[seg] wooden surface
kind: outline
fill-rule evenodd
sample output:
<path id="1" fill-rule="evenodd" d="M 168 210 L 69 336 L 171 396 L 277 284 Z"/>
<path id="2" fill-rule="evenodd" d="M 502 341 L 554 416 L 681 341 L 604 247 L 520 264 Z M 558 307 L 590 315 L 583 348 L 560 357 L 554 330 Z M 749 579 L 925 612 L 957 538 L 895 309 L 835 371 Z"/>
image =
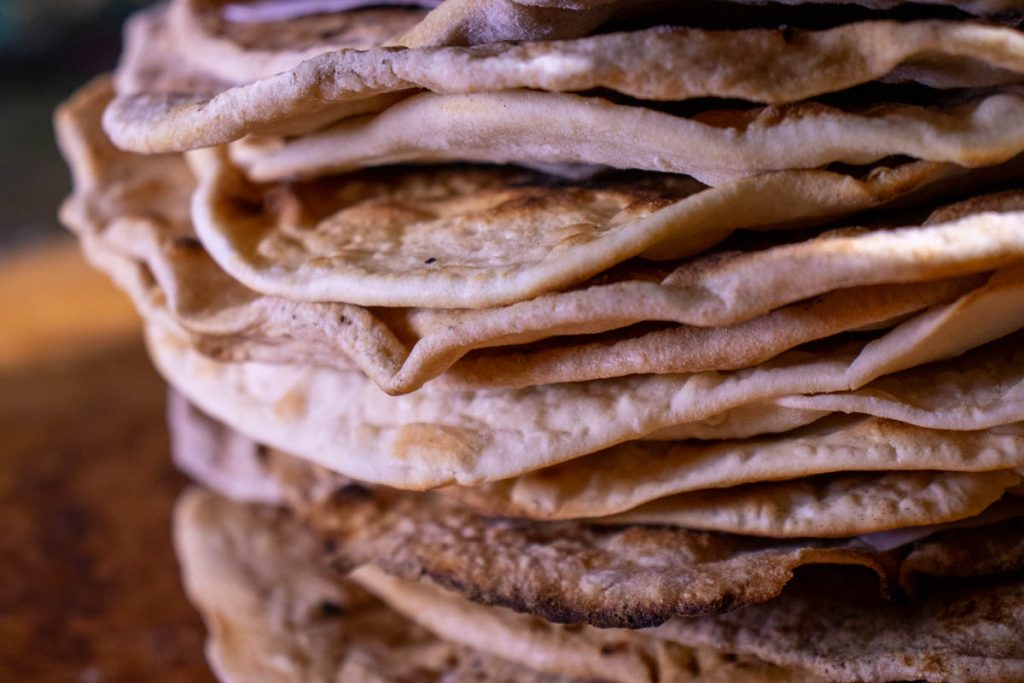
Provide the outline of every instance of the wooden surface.
<path id="1" fill-rule="evenodd" d="M 181 590 L 170 538 L 170 513 L 177 494 L 187 482 L 170 465 L 164 421 L 164 386 L 145 357 L 135 317 L 121 294 L 83 264 L 68 241 L 0 260 L 1 311 L 4 329 L 0 336 L 0 681 L 213 681 L 203 658 L 204 629 Z"/>

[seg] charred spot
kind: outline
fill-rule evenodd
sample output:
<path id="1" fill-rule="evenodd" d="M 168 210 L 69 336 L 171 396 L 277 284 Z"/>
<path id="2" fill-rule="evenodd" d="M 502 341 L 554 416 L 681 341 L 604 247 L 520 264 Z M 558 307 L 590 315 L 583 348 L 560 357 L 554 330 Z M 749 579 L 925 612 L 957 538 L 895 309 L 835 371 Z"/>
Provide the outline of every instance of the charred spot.
<path id="1" fill-rule="evenodd" d="M 233 209 L 239 214 L 249 217 L 261 217 L 265 215 L 267 207 L 262 199 L 252 199 L 245 197 L 233 197 Z"/>
<path id="2" fill-rule="evenodd" d="M 426 265 L 431 265 L 437 262 L 437 259 L 434 257 L 430 257 L 426 259 L 425 258 L 424 263 Z"/>
<path id="3" fill-rule="evenodd" d="M 201 242 L 196 238 L 192 236 L 179 236 L 174 238 L 173 243 L 175 248 L 188 251 L 201 251 L 203 248 Z"/>
<path id="4" fill-rule="evenodd" d="M 556 195 L 547 188 L 539 188 L 528 187 L 524 193 L 515 196 L 499 203 L 495 208 L 504 211 L 523 211 L 527 212 L 541 210 L 547 208 Z M 562 192 L 568 192 L 572 189 L 566 186 Z"/>
<path id="5" fill-rule="evenodd" d="M 370 501 L 375 498 L 371 490 L 362 485 L 354 483 L 350 483 L 335 489 L 330 496 L 330 503 L 340 505 Z"/>
<path id="6" fill-rule="evenodd" d="M 343 616 L 346 612 L 345 608 L 341 605 L 332 601 L 324 600 L 318 604 L 317 609 L 319 616 L 323 618 L 337 618 Z"/>
<path id="7" fill-rule="evenodd" d="M 352 561 L 351 559 L 337 555 L 332 557 L 327 561 L 327 565 L 331 571 L 335 572 L 341 575 L 346 575 L 358 567 L 361 563 Z"/>
<path id="8" fill-rule="evenodd" d="M 620 641 L 619 642 L 609 643 L 602 645 L 599 651 L 602 656 L 610 656 L 624 651 L 628 649 L 629 645 L 626 641 Z"/>
<path id="9" fill-rule="evenodd" d="M 623 605 L 610 608 L 599 608 L 588 605 L 576 607 L 565 604 L 565 600 L 556 596 L 541 597 L 534 593 L 525 593 L 515 587 L 505 589 L 495 586 L 483 586 L 467 582 L 452 573 L 431 568 L 422 568 L 419 574 L 429 578 L 443 588 L 461 594 L 467 599 L 484 605 L 505 607 L 517 612 L 536 615 L 550 622 L 564 625 L 585 623 L 601 628 L 623 628 L 634 629 L 654 627 L 681 613 L 670 605 L 656 610 L 646 605 Z M 693 611 L 693 615 L 710 613 L 718 610 Z"/>

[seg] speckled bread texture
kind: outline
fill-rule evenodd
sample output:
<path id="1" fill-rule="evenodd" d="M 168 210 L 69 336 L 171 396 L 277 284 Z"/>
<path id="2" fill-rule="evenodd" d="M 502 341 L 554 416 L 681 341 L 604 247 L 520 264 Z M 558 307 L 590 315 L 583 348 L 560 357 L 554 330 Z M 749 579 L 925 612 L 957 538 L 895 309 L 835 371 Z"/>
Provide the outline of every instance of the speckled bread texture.
<path id="1" fill-rule="evenodd" d="M 1012 638 L 1018 584 L 1011 580 L 984 587 L 945 589 L 913 605 L 883 604 L 855 582 L 835 586 L 828 577 L 799 582 L 776 601 L 719 616 L 670 621 L 651 631 L 568 629 L 499 608 L 482 608 L 427 584 L 399 580 L 367 567 L 356 572 L 354 579 L 384 600 L 393 611 L 327 569 L 312 535 L 283 512 L 233 503 L 195 490 L 181 499 L 176 516 L 177 544 L 188 590 L 212 625 L 210 648 L 221 675 L 233 681 L 258 672 L 272 680 L 337 680 L 339 674 L 376 671 L 378 680 L 394 680 L 404 672 L 445 670 L 486 672 L 489 680 L 564 680 L 570 676 L 607 680 L 714 681 L 814 681 L 816 674 L 832 680 L 879 680 L 914 677 L 932 681 L 964 676 L 974 680 L 1010 680 L 1022 666 Z M 694 644 L 731 641 L 738 652 L 763 651 L 770 660 L 788 660 L 792 669 L 775 668 L 747 654 L 724 656 Z M 989 615 L 983 626 L 963 621 L 963 607 L 970 605 L 966 613 Z M 917 625 L 912 633 L 902 628 L 904 619 Z M 869 604 L 874 618 L 862 616 Z"/>
<path id="2" fill-rule="evenodd" d="M 639 627 L 660 624 L 676 615 L 713 614 L 772 599 L 793 579 L 792 569 L 805 564 L 860 565 L 875 570 L 857 575 L 875 590 L 893 588 L 900 579 L 904 589 L 915 591 L 920 575 L 972 577 L 1020 569 L 1020 506 L 1011 504 L 969 524 L 935 526 L 891 549 L 878 549 L 864 537 L 840 542 L 807 539 L 787 542 L 663 527 L 610 527 L 577 522 L 542 523 L 526 520 L 505 520 L 480 516 L 435 494 L 397 493 L 345 483 L 310 490 L 306 463 L 293 459 L 272 473 L 285 488 L 289 504 L 326 540 L 335 567 L 344 572 L 369 562 L 393 575 L 414 579 L 423 577 L 484 604 L 505 605 L 558 622 L 586 622 L 605 627 Z M 956 564 L 960 545 L 970 537 L 977 539 L 967 544 L 977 552 L 977 565 Z"/>
<path id="3" fill-rule="evenodd" d="M 762 643 L 770 643 L 769 628 L 787 628 L 783 644 L 774 643 L 761 648 L 774 659 L 786 659 L 798 663 L 806 676 L 820 675 L 829 680 L 881 680 L 898 676 L 938 680 L 961 676 L 1008 680 L 1020 670 L 1020 655 L 1013 650 L 1009 627 L 1016 605 L 1008 615 L 998 613 L 994 603 L 999 599 L 1015 604 L 1017 588 L 1012 582 L 995 591 L 976 590 L 968 594 L 928 596 L 932 601 L 952 598 L 963 604 L 974 598 L 988 607 L 987 614 L 997 615 L 991 627 L 971 632 L 980 642 L 972 644 L 967 638 L 949 646 L 941 637 L 942 629 L 955 624 L 955 614 L 908 610 L 901 615 L 916 622 L 927 634 L 922 641 L 907 642 L 898 634 L 900 609 L 855 592 L 851 601 L 847 587 L 826 579 L 818 586 L 803 581 L 774 602 L 755 609 L 761 623 L 745 632 L 756 631 L 763 623 Z M 587 641 L 606 641 L 610 635 L 621 642 L 626 652 L 659 638 L 686 643 L 710 641 L 704 633 L 691 638 L 696 623 L 705 629 L 726 631 L 744 623 L 742 613 L 694 620 L 674 620 L 652 631 L 631 632 L 584 629 L 575 631 L 579 636 L 567 636 L 555 626 L 497 608 L 480 608 L 423 583 L 396 579 L 368 567 L 357 571 L 354 578 L 404 614 L 453 639 L 524 651 L 523 657 L 540 657 L 570 639 L 575 660 L 583 659 Z M 875 629 L 848 628 L 828 612 L 830 605 L 838 604 L 849 610 L 861 598 L 884 612 Z M 783 617 L 790 609 L 812 618 L 810 623 Z M 899 663 L 888 661 L 901 646 L 908 655 Z M 753 649 L 739 638 L 732 639 L 741 652 Z M 767 625 L 773 614 L 786 627 Z M 835 591 L 820 603 L 814 604 L 815 596 L 825 596 L 830 589 Z M 826 628 L 815 634 L 813 628 L 827 624 Z M 705 674 L 705 661 L 700 661 L 701 674 Z M 604 674 L 611 680 L 619 680 L 614 674 Z M 660 680 L 676 680 L 670 675 Z"/>
<path id="4" fill-rule="evenodd" d="M 671 621 L 653 631 L 659 636 L 693 644 L 713 642 L 718 646 L 756 655 L 781 665 L 805 667 L 818 675 L 837 681 L 884 681 L 910 679 L 932 681 L 1015 681 L 1024 675 L 1024 654 L 1020 648 L 1019 627 L 1024 588 L 1019 575 L 999 578 L 981 584 L 947 585 L 935 590 L 924 599 L 903 603 L 883 602 L 851 582 L 819 576 L 787 594 L 783 601 L 748 608 L 718 617 Z M 1019 524 L 1014 530 L 1018 540 L 1022 529 Z"/>
<path id="5" fill-rule="evenodd" d="M 208 649 L 218 675 L 225 681 L 346 681 L 351 680 L 400 681 L 411 677 L 444 676 L 445 681 L 635 681 L 781 683 L 813 683 L 818 678 L 797 670 L 773 666 L 753 658 L 691 647 L 629 631 L 563 627 L 500 609 L 482 608 L 431 587 L 397 581 L 368 567 L 358 572 L 358 581 L 386 600 L 386 605 L 329 569 L 314 535 L 282 510 L 235 503 L 195 489 L 182 496 L 175 515 L 175 538 L 187 589 L 211 628 Z"/>

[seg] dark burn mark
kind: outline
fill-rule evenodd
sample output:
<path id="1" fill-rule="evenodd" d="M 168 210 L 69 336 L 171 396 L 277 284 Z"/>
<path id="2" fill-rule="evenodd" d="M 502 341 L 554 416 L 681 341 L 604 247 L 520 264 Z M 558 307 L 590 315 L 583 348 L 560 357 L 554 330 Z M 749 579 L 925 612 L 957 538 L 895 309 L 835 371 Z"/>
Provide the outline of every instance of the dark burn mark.
<path id="1" fill-rule="evenodd" d="M 274 202 L 272 197 L 268 197 L 266 202 L 261 198 L 252 198 L 238 196 L 234 198 L 233 206 L 237 214 L 245 218 L 251 218 L 262 217 L 268 214 L 275 214 L 279 212 L 270 210 L 273 206 Z"/>
<path id="2" fill-rule="evenodd" d="M 626 651 L 629 647 L 629 643 L 622 641 L 604 644 L 600 648 L 600 654 L 603 656 L 609 656 Z"/>
<path id="3" fill-rule="evenodd" d="M 676 616 L 691 617 L 711 615 L 735 609 L 750 604 L 751 600 L 744 600 L 734 595 L 728 595 L 699 604 L 654 606 L 650 604 L 621 605 L 609 608 L 595 605 L 576 607 L 568 605 L 559 597 L 531 595 L 514 586 L 504 589 L 485 588 L 464 580 L 452 573 L 424 566 L 413 572 L 415 576 L 402 571 L 403 567 L 391 567 L 386 563 L 380 563 L 381 567 L 398 575 L 413 579 L 427 578 L 443 588 L 461 594 L 468 599 L 481 605 L 505 607 L 517 612 L 536 615 L 552 623 L 565 624 L 577 624 L 586 623 L 599 628 L 616 628 L 637 629 L 655 627 Z"/>
<path id="4" fill-rule="evenodd" d="M 434 257 L 428 257 L 424 262 L 424 264 L 429 265 L 431 265 L 437 262 L 437 259 Z"/>
<path id="5" fill-rule="evenodd" d="M 334 505 L 342 505 L 374 500 L 373 493 L 366 487 L 355 483 L 342 486 L 334 490 L 331 495 L 330 502 Z"/>
<path id="6" fill-rule="evenodd" d="M 327 600 L 319 602 L 318 609 L 319 615 L 324 618 L 337 618 L 345 615 L 346 611 L 343 606 L 335 602 Z"/>
<path id="7" fill-rule="evenodd" d="M 191 251 L 202 251 L 202 244 L 198 239 L 192 236 L 179 236 L 174 238 L 173 243 L 175 248 Z"/>

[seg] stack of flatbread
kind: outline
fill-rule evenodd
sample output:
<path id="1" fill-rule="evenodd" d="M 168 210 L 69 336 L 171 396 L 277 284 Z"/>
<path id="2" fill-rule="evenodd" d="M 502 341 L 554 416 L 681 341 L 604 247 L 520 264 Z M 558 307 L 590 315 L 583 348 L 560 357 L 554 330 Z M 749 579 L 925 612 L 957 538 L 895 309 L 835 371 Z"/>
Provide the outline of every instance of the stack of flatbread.
<path id="1" fill-rule="evenodd" d="M 132 17 L 119 70 L 86 86 L 57 112 L 58 135 L 76 184 L 61 213 L 89 259 L 128 292 L 145 320 L 152 359 L 173 388 L 169 412 L 176 460 L 202 485 L 179 502 L 175 533 L 187 590 L 208 623 L 210 663 L 224 681 L 893 681 L 1014 681 L 1024 679 L 1024 75 L 1024 4 L 1018 0 L 860 0 L 822 4 L 786 1 L 450 0 L 417 4 L 352 0 L 173 0 Z"/>

